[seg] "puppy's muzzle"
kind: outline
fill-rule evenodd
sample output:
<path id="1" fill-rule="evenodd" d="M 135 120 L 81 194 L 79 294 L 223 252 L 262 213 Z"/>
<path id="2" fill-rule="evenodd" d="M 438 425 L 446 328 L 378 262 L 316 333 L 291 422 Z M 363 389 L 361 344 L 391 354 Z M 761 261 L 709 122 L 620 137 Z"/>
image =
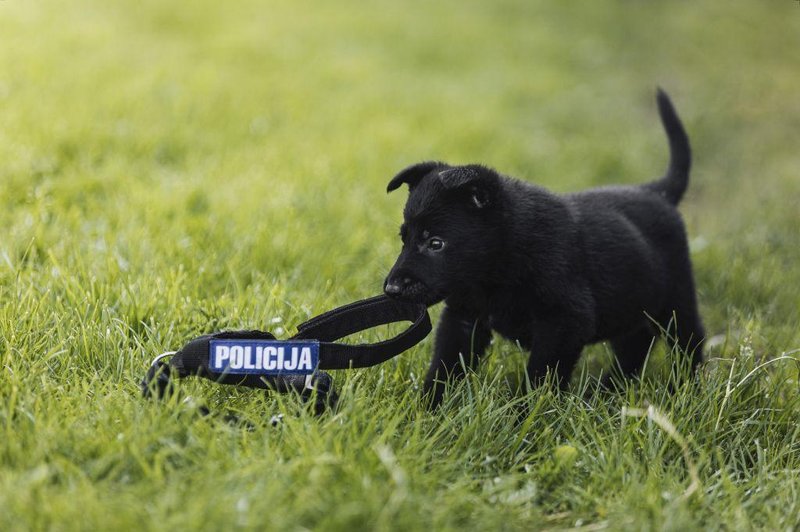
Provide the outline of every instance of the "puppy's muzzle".
<path id="1" fill-rule="evenodd" d="M 385 294 L 391 297 L 403 299 L 408 299 L 412 300 L 418 298 L 424 294 L 425 290 L 424 284 L 408 275 L 401 274 L 399 275 L 391 275 L 385 280 L 384 287 Z"/>

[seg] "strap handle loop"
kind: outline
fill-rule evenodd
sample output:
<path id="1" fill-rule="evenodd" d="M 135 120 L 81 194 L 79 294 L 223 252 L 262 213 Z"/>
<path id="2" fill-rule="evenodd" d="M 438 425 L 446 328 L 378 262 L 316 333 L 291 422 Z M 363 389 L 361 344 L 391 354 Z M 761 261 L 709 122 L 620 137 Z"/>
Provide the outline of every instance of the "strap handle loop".
<path id="1" fill-rule="evenodd" d="M 377 296 L 372 298 L 356 302 L 330 311 L 315 317 L 298 326 L 298 333 L 291 339 L 315 339 L 320 341 L 320 369 L 342 369 L 368 367 L 382 363 L 414 346 L 427 336 L 432 327 L 425 305 L 397 301 L 384 296 Z M 371 344 L 352 345 L 335 343 L 333 341 L 370 328 L 400 321 L 412 321 L 412 325 L 394 338 Z"/>

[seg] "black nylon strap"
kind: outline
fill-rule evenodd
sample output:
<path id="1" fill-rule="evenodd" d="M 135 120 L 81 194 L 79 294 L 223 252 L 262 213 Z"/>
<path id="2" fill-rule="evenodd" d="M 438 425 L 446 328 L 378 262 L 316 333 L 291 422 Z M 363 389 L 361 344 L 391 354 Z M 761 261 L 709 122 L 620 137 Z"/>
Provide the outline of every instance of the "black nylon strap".
<path id="1" fill-rule="evenodd" d="M 307 401 L 314 397 L 314 409 L 317 414 L 336 404 L 337 397 L 330 375 L 321 370 L 369 367 L 386 361 L 419 343 L 431 331 L 431 323 L 425 305 L 396 301 L 384 296 L 378 296 L 341 307 L 317 316 L 298 326 L 298 333 L 285 342 L 315 340 L 319 342 L 319 364 L 313 375 L 218 373 L 209 369 L 211 340 L 276 340 L 271 333 L 257 330 L 241 331 L 223 331 L 198 337 L 190 341 L 172 356 L 168 365 L 159 359 L 168 353 L 157 358 L 140 384 L 143 395 L 161 397 L 171 392 L 170 367 L 178 377 L 198 376 L 213 380 L 218 383 L 273 390 L 280 393 L 295 391 Z M 401 321 L 411 321 L 412 325 L 394 338 L 372 344 L 349 345 L 333 342 L 351 334 L 374 327 Z"/>
<path id="2" fill-rule="evenodd" d="M 317 316 L 298 326 L 298 333 L 288 340 L 319 340 L 319 369 L 342 369 L 367 367 L 379 364 L 411 348 L 427 336 L 432 327 L 425 305 L 398 301 L 382 296 L 378 296 L 341 307 Z M 224 384 L 235 384 L 258 388 L 275 387 L 269 376 L 259 375 L 224 374 L 210 371 L 208 367 L 210 341 L 225 339 L 250 340 L 276 340 L 271 333 L 254 330 L 242 331 L 223 331 L 198 337 L 190 341 L 171 358 L 170 363 L 180 377 L 198 374 Z M 412 325 L 394 338 L 376 343 L 355 345 L 341 344 L 334 341 L 354 333 L 381 325 L 410 320 Z"/>

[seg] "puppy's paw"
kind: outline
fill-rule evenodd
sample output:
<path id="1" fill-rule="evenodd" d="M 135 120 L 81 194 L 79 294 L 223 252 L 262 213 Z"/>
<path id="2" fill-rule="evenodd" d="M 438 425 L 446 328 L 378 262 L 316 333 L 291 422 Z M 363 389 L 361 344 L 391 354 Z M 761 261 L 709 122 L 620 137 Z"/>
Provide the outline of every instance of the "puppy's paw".
<path id="1" fill-rule="evenodd" d="M 446 383 L 442 381 L 434 379 L 426 380 L 423 387 L 422 398 L 426 407 L 432 411 L 437 409 L 441 405 L 446 387 Z"/>

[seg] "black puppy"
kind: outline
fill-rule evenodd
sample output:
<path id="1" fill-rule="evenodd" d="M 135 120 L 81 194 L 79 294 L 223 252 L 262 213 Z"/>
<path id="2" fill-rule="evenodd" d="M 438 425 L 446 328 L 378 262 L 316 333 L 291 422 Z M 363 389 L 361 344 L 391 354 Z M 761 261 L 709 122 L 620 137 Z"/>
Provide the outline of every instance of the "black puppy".
<path id="1" fill-rule="evenodd" d="M 676 206 L 687 188 L 691 157 L 687 135 L 667 95 L 659 89 L 657 99 L 661 119 L 669 141 L 671 159 L 665 177 L 640 186 L 605 187 L 559 196 L 535 185 L 513 179 L 481 165 L 451 166 L 441 162 L 423 162 L 404 169 L 387 185 L 390 192 L 408 183 L 410 191 L 401 228 L 403 248 L 384 285 L 386 295 L 431 304 L 446 300 L 437 331 L 435 351 L 425 383 L 434 405 L 440 403 L 444 387 L 443 379 L 457 377 L 480 360 L 494 330 L 532 352 L 526 368 L 532 385 L 541 383 L 549 368 L 564 387 L 585 344 L 610 340 L 623 376 L 632 376 L 640 370 L 657 332 L 656 322 L 691 359 L 692 369 L 701 361 L 704 332 L 698 310 L 685 228 Z"/>

